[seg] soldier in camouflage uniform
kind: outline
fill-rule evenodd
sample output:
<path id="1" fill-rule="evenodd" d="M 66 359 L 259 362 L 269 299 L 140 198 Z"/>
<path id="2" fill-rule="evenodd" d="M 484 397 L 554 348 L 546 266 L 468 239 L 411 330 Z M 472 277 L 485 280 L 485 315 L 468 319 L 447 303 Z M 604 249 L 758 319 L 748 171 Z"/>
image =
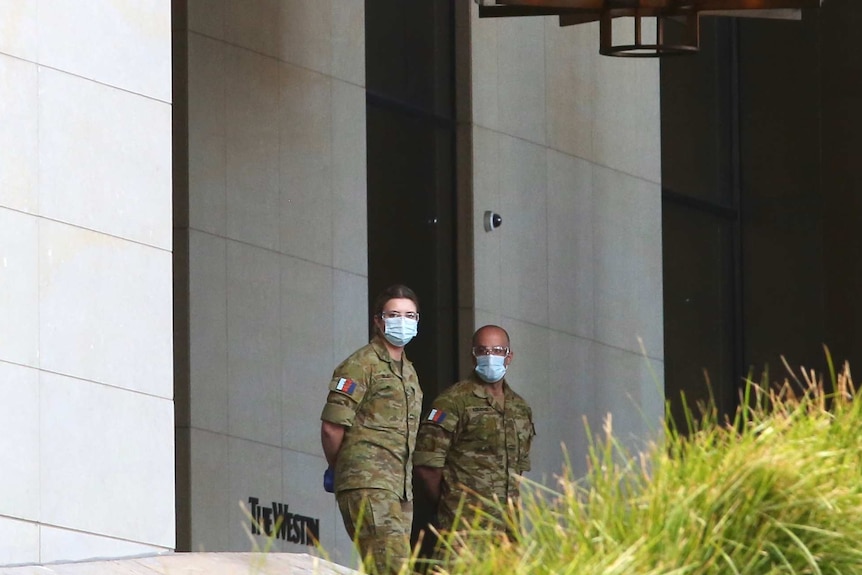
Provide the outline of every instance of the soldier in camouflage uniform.
<path id="1" fill-rule="evenodd" d="M 478 508 L 483 509 L 484 526 L 506 531 L 507 519 L 496 506 L 483 505 L 483 500 L 496 500 L 504 504 L 519 497 L 518 476 L 530 469 L 530 449 L 535 433 L 531 410 L 525 400 L 510 388 L 504 377 L 513 356 L 506 331 L 497 326 L 484 326 L 475 332 L 472 343 L 474 374 L 444 391 L 434 400 L 431 411 L 421 421 L 414 459 L 415 471 L 425 488 L 432 502 L 437 502 L 439 526 L 443 531 L 452 529 L 459 509 L 461 509 L 460 526 L 472 524 Z"/>
<path id="2" fill-rule="evenodd" d="M 329 467 L 327 474 L 334 474 L 334 491 L 348 534 L 356 543 L 369 571 L 377 574 L 396 573 L 410 553 L 409 540 L 413 518 L 412 460 L 422 405 L 422 395 L 416 372 L 402 349 L 418 331 L 418 299 L 407 286 L 396 285 L 386 289 L 376 300 L 373 312 L 374 335 L 370 343 L 356 351 L 335 369 L 322 415 L 321 440 Z"/>

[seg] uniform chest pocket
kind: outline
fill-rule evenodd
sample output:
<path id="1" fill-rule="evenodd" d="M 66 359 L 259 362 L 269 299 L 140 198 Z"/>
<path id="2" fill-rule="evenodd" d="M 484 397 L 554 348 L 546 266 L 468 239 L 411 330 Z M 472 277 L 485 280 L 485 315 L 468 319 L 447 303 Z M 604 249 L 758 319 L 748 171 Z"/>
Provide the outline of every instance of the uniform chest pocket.
<path id="1" fill-rule="evenodd" d="M 362 416 L 362 422 L 364 426 L 372 429 L 387 430 L 402 429 L 405 425 L 407 409 L 407 398 L 402 381 L 394 375 L 387 374 L 373 376 L 359 411 Z"/>
<path id="2" fill-rule="evenodd" d="M 385 400 L 392 400 L 396 399 L 402 402 L 405 398 L 405 390 L 402 381 L 397 377 L 391 374 L 374 374 L 371 379 L 366 396 L 371 401 L 378 399 Z"/>
<path id="3" fill-rule="evenodd" d="M 459 444 L 460 450 L 464 453 L 471 453 L 479 455 L 488 454 L 494 454 L 497 450 L 498 440 L 495 434 L 491 436 L 481 437 L 472 437 L 469 439 L 462 440 Z"/>
<path id="4" fill-rule="evenodd" d="M 496 451 L 500 442 L 500 416 L 491 406 L 467 409 L 461 439 L 464 449 L 476 453 L 490 453 Z"/>

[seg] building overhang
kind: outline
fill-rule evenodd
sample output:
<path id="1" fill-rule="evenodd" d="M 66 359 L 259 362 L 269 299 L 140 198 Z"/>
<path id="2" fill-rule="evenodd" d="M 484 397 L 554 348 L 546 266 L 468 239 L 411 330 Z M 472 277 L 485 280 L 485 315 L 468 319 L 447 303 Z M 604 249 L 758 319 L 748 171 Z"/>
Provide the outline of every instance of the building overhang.
<path id="1" fill-rule="evenodd" d="M 479 7 L 479 17 L 484 18 L 537 16 L 558 16 L 561 27 L 593 22 L 600 22 L 600 53 L 608 56 L 657 57 L 698 52 L 699 46 L 699 21 L 701 16 L 723 16 L 780 19 L 800 19 L 803 9 L 819 8 L 823 0 L 475 0 Z M 624 19 L 632 26 L 628 29 L 618 26 Z M 680 24 L 670 30 L 672 23 Z"/>

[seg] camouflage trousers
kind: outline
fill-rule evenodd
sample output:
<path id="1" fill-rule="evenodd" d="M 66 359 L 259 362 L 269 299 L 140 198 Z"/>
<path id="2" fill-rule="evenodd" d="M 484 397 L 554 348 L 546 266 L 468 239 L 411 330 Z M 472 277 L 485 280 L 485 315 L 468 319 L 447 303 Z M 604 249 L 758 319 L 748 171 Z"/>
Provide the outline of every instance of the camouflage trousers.
<path id="1" fill-rule="evenodd" d="M 397 574 L 405 561 L 410 555 L 410 539 L 413 515 L 413 502 L 400 499 L 394 492 L 382 489 L 354 489 L 340 492 L 336 498 L 348 535 L 356 542 L 367 572 L 376 575 Z"/>

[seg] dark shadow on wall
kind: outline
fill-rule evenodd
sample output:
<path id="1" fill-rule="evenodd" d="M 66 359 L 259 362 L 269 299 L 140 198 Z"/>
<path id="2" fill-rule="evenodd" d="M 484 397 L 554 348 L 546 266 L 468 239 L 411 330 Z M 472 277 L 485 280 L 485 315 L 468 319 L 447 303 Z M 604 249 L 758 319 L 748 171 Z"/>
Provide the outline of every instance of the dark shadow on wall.
<path id="1" fill-rule="evenodd" d="M 456 240 L 456 164 L 455 72 L 454 57 L 455 41 L 454 0 L 408 2 L 401 0 L 366 0 L 367 179 L 369 299 L 390 284 L 402 283 L 411 287 L 420 298 L 420 333 L 406 349 L 417 370 L 427 407 L 438 392 L 457 380 L 458 324 Z M 432 513 L 418 488 L 415 502 L 414 543 L 421 529 L 431 520 Z"/>
<path id="2" fill-rule="evenodd" d="M 666 394 L 675 401 L 680 391 L 701 400 L 708 395 L 703 373 L 707 370 L 722 412 L 734 410 L 743 378 L 751 374 L 759 381 L 765 368 L 771 381 L 785 378 L 782 355 L 796 368 L 801 365 L 826 373 L 825 343 L 836 361 L 858 361 L 862 350 L 862 239 L 855 229 L 862 216 L 862 178 L 857 163 L 862 154 L 862 53 L 853 47 L 862 18 L 862 3 L 845 0 L 828 0 L 820 10 L 805 11 L 802 21 L 705 19 L 702 53 L 698 56 L 661 62 Z"/>
<path id="3" fill-rule="evenodd" d="M 191 507 L 190 448 L 190 326 L 189 306 L 190 302 L 189 239 L 189 166 L 188 143 L 188 33 L 187 0 L 172 0 L 172 111 L 173 219 L 173 314 L 175 450 L 176 551 L 191 551 Z"/>

